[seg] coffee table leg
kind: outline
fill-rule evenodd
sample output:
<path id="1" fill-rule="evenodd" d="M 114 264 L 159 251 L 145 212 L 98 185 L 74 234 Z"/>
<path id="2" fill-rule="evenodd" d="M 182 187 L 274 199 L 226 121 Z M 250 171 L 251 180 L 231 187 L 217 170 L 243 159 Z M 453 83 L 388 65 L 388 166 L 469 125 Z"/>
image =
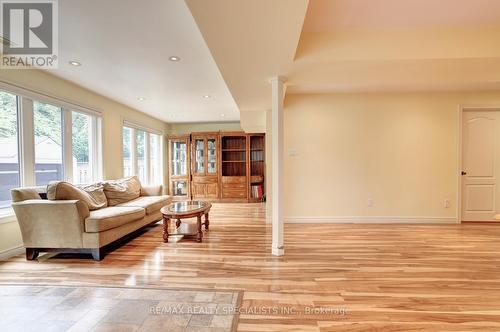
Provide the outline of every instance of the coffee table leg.
<path id="1" fill-rule="evenodd" d="M 205 214 L 205 221 L 204 226 L 205 224 L 205 230 L 208 230 L 209 228 L 209 214 L 207 211 Z"/>
<path id="2" fill-rule="evenodd" d="M 198 234 L 197 235 L 197 242 L 202 242 L 203 235 L 202 230 L 202 223 L 201 221 L 202 217 L 200 213 L 197 217 Z"/>
<path id="3" fill-rule="evenodd" d="M 168 232 L 168 228 L 170 220 L 169 218 L 164 217 L 163 220 L 163 239 L 166 244 L 168 241 L 169 234 Z"/>

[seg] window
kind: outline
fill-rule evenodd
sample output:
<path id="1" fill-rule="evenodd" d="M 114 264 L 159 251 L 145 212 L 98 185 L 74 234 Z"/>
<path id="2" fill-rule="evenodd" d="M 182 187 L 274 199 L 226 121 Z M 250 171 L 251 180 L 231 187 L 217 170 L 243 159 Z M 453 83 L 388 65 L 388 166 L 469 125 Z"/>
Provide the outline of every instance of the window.
<path id="1" fill-rule="evenodd" d="M 63 180 L 64 176 L 63 171 L 63 141 L 62 116 L 63 112 L 61 108 L 36 101 L 33 104 L 34 115 L 35 161 L 35 182 L 36 186 L 47 185 L 50 181 Z"/>
<path id="2" fill-rule="evenodd" d="M 18 135 L 18 104 L 16 96 L 6 92 L 0 91 L 0 144 L 2 148 L 0 150 L 0 209 L 9 207 L 11 202 L 10 189 L 20 186 L 20 169 Z"/>
<path id="3" fill-rule="evenodd" d="M 136 130 L 137 158 L 137 174 L 139 178 L 142 183 L 148 183 L 147 173 L 146 166 L 147 163 L 145 159 L 146 139 L 146 132 L 145 132 L 141 130 Z"/>
<path id="4" fill-rule="evenodd" d="M 72 112 L 72 153 L 73 179 L 74 183 L 81 184 L 86 184 L 90 183 L 97 178 L 96 173 L 96 166 L 94 162 L 96 145 L 93 139 L 95 135 L 93 134 L 95 125 L 92 116 L 77 112 Z"/>
<path id="5" fill-rule="evenodd" d="M 132 129 L 130 128 L 124 127 L 123 130 L 123 172 L 124 176 L 129 176 L 133 175 L 132 162 L 132 139 L 131 141 L 132 135 Z"/>
<path id="6" fill-rule="evenodd" d="M 150 168 L 150 174 L 151 178 L 156 180 L 157 183 L 162 183 L 161 172 L 160 167 L 161 169 L 161 162 L 160 158 L 161 154 L 161 136 L 154 134 L 149 134 L 150 143 L 149 144 L 149 150 L 150 160 L 149 164 Z M 156 181 L 151 181 L 154 182 Z"/>
<path id="7" fill-rule="evenodd" d="M 81 107 L 52 99 L 32 92 L 17 87 L 13 90 L 22 92 L 18 94 L 0 90 L 0 215 L 8 213 L 11 204 L 10 189 L 21 186 L 43 186 L 54 180 L 64 180 L 79 184 L 91 183 L 100 179 L 101 175 L 101 163 L 98 158 L 100 146 L 100 116 L 92 111 L 85 112 Z"/>
<path id="8" fill-rule="evenodd" d="M 142 183 L 147 184 L 159 184 L 163 183 L 162 172 L 162 136 L 142 128 L 136 128 L 127 124 L 123 129 L 123 172 L 124 176 L 128 176 L 137 175 Z"/>

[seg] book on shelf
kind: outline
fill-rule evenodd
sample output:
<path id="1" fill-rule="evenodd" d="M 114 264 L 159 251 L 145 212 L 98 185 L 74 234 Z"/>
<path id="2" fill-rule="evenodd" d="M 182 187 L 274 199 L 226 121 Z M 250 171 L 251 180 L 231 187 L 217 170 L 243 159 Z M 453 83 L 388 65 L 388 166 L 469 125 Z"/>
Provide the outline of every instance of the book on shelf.
<path id="1" fill-rule="evenodd" d="M 252 197 L 255 198 L 261 199 L 263 194 L 262 185 L 258 184 L 260 185 L 252 185 L 251 188 L 252 193 Z"/>

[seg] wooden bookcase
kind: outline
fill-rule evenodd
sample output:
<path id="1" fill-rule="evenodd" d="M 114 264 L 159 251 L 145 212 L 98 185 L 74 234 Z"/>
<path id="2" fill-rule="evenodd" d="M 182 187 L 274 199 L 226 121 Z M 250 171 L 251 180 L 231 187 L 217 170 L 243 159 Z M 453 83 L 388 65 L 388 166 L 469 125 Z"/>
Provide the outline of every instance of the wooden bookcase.
<path id="1" fill-rule="evenodd" d="M 183 199 L 192 199 L 229 202 L 260 202 L 265 192 L 265 134 L 247 134 L 243 132 L 196 132 L 189 135 L 173 136 L 168 137 L 169 175 L 169 192 L 176 200 Z"/>
<path id="2" fill-rule="evenodd" d="M 246 134 L 240 133 L 220 133 L 221 164 L 220 180 L 221 184 L 221 200 L 226 201 L 247 201 L 248 195 L 247 181 L 248 161 L 248 138 Z"/>
<path id="3" fill-rule="evenodd" d="M 265 191 L 265 138 L 264 134 L 248 134 L 249 155 L 248 174 L 249 174 L 248 193 L 248 198 L 250 202 L 258 202 L 262 200 L 262 197 Z"/>

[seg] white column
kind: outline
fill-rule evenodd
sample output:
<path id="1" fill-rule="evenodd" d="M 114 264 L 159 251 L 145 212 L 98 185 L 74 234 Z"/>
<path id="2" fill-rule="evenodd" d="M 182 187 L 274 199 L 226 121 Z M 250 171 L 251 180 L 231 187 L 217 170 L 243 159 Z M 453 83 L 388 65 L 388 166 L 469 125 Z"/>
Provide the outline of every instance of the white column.
<path id="1" fill-rule="evenodd" d="M 284 256 L 283 206 L 283 154 L 284 150 L 283 127 L 283 108 L 284 86 L 285 78 L 278 76 L 271 79 L 272 91 L 272 113 L 271 117 L 272 127 L 272 178 L 272 254 L 276 256 Z"/>

